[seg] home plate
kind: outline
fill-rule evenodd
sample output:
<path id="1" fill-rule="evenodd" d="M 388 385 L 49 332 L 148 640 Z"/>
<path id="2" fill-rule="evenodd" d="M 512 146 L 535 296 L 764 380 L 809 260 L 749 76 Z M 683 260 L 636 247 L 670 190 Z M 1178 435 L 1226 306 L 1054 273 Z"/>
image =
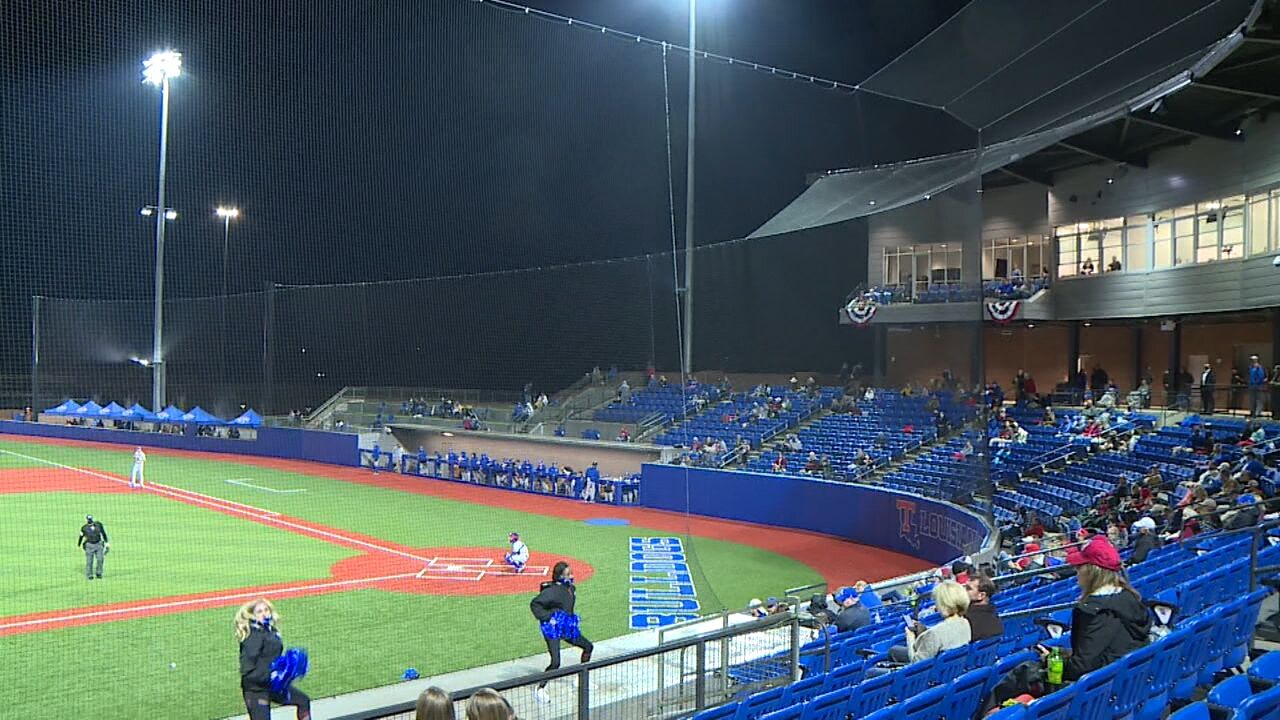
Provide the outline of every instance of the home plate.
<path id="1" fill-rule="evenodd" d="M 516 573 L 514 569 L 504 564 L 496 564 L 492 558 L 450 558 L 438 557 L 433 559 L 416 574 L 419 579 L 463 580 L 477 582 L 482 580 L 487 576 L 502 576 L 527 575 L 536 577 L 549 575 L 549 568 L 545 566 L 526 566 L 523 573 Z"/>

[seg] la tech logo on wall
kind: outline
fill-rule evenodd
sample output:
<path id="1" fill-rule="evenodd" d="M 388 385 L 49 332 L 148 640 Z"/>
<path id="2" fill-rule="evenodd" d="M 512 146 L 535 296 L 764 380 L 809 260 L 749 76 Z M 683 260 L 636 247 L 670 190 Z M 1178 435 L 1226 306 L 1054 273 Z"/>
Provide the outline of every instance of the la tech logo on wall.
<path id="1" fill-rule="evenodd" d="M 898 514 L 898 534 L 911 548 L 919 549 L 922 538 L 938 542 L 953 548 L 957 555 L 965 554 L 981 544 L 982 537 L 980 532 L 957 519 L 940 512 L 934 512 L 910 499 L 900 498 L 895 501 Z"/>

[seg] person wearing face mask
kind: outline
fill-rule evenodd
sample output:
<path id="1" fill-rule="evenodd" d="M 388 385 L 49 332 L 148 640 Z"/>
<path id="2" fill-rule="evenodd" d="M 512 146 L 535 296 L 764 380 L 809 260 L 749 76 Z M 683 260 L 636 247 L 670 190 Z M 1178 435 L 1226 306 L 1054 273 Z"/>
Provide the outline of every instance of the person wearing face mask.
<path id="1" fill-rule="evenodd" d="M 552 567 L 552 580 L 542 583 L 540 592 L 530 603 L 531 612 L 540 623 L 550 658 L 546 672 L 559 668 L 561 663 L 561 640 L 582 649 L 581 663 L 590 662 L 593 645 L 579 630 L 578 617 L 574 614 L 576 594 L 572 569 L 566 561 L 559 561 Z M 550 700 L 545 681 L 535 690 L 535 698 L 544 704 Z"/>
<path id="2" fill-rule="evenodd" d="M 239 607 L 234 620 L 235 635 L 240 647 L 240 671 L 242 692 L 249 720 L 270 720 L 272 703 L 295 706 L 298 720 L 311 720 L 310 699 L 303 691 L 287 687 L 282 694 L 272 689 L 273 664 L 284 652 L 283 642 L 276 627 L 279 617 L 270 601 L 260 598 Z"/>

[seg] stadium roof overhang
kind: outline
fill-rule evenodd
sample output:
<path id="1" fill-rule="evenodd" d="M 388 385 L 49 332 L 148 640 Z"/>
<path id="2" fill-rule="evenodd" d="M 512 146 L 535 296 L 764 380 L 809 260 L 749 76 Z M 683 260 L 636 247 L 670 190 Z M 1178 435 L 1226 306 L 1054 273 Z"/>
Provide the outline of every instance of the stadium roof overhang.
<path id="1" fill-rule="evenodd" d="M 1144 167 L 1153 151 L 1203 137 L 1225 142 L 1240 141 L 1240 123 L 1249 116 L 1262 118 L 1280 99 L 1280 33 L 1275 32 L 1276 0 L 1169 0 L 1159 3 L 1136 3 L 1114 0 L 1038 4 L 1036 14 L 1021 13 L 1017 0 L 975 0 L 902 55 L 896 57 L 857 87 L 873 102 L 859 131 L 869 135 L 895 132 L 895 115 L 913 128 L 935 124 L 940 134 L 968 139 L 952 152 L 821 174 L 806 191 L 750 235 L 759 238 L 850 220 L 907 205 L 966 183 L 988 188 L 1025 182 L 1051 185 L 1055 173 L 1098 162 Z"/>

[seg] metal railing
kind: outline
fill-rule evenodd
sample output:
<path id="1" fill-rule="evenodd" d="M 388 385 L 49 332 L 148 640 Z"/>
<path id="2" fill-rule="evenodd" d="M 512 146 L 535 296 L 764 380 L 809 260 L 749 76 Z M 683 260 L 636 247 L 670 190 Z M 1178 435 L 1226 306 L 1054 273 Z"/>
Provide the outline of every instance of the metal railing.
<path id="1" fill-rule="evenodd" d="M 792 612 L 759 619 L 605 659 L 490 684 L 508 700 L 517 717 L 544 720 L 646 720 L 682 717 L 768 687 L 790 683 L 799 676 L 800 621 Z M 343 715 L 337 720 L 413 720 L 414 701 Z M 464 717 L 466 700 L 483 688 L 473 687 L 451 692 L 457 717 Z M 534 688 L 546 684 L 549 701 L 539 702 Z"/>

